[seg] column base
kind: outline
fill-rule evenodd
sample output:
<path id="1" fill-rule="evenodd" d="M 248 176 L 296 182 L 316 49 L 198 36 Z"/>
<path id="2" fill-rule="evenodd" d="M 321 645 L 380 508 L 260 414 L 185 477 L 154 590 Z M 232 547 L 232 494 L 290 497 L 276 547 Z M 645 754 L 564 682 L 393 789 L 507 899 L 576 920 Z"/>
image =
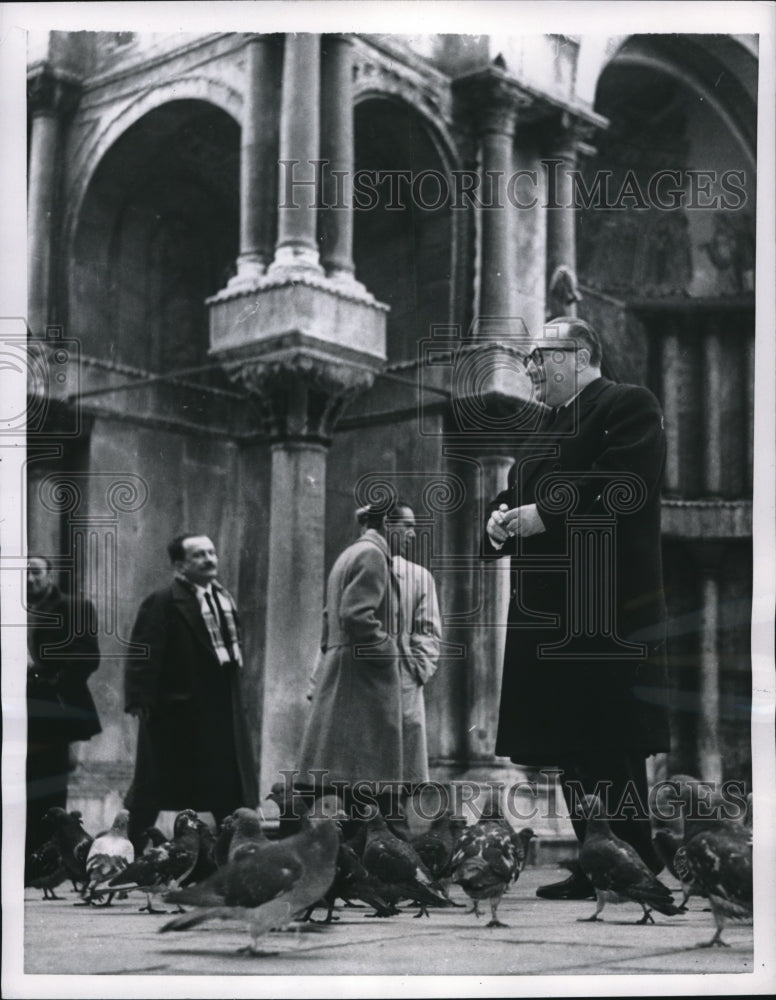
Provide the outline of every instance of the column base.
<path id="1" fill-rule="evenodd" d="M 324 275 L 324 270 L 320 263 L 318 250 L 303 246 L 284 246 L 277 248 L 273 262 L 269 266 L 267 273 L 274 277 L 291 277 L 298 272 L 309 273 Z"/>

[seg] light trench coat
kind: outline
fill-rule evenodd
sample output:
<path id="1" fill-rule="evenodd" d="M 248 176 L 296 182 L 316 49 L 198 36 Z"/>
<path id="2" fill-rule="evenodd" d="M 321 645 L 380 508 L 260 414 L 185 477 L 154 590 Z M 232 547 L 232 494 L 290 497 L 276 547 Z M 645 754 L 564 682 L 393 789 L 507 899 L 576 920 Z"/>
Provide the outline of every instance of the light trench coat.
<path id="1" fill-rule="evenodd" d="M 402 721 L 404 768 L 407 782 L 415 784 L 429 779 L 424 696 L 424 686 L 437 670 L 440 649 L 441 625 L 436 591 L 433 578 L 426 568 L 401 556 L 393 556 L 392 567 L 399 586 L 401 614 L 398 640 L 401 657 Z"/>
<path id="2" fill-rule="evenodd" d="M 439 615 L 433 581 L 426 570 L 399 557 L 392 567 L 387 543 L 380 533 L 370 528 L 338 557 L 329 575 L 320 649 L 307 692 L 312 704 L 302 739 L 299 761 L 299 783 L 316 784 L 312 770 L 325 770 L 323 783 L 368 781 L 417 782 L 428 778 L 422 685 L 435 671 L 439 648 Z"/>

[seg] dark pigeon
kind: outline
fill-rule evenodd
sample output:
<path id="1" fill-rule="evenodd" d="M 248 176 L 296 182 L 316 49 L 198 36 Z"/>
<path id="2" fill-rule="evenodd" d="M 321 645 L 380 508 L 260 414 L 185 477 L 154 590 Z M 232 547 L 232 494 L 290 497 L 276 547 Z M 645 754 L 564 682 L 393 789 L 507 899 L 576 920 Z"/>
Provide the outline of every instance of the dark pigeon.
<path id="1" fill-rule="evenodd" d="M 440 816 L 433 820 L 428 830 L 412 838 L 410 842 L 431 874 L 434 881 L 449 878 L 452 874 L 451 861 L 460 836 L 466 824 L 464 819 L 455 820 L 451 811 L 447 810 Z"/>
<path id="2" fill-rule="evenodd" d="M 47 841 L 38 848 L 30 853 L 25 865 L 25 886 L 43 890 L 43 900 L 57 900 L 61 898 L 56 895 L 54 889 L 68 879 L 68 871 L 64 864 L 59 846 L 53 841 Z"/>
<path id="3" fill-rule="evenodd" d="M 393 834 L 382 815 L 376 813 L 364 821 L 366 829 L 366 840 L 362 857 L 363 865 L 370 874 L 387 885 L 394 886 L 407 898 L 413 900 L 421 906 L 417 916 L 428 916 L 427 906 L 450 906 L 450 900 L 433 887 L 433 879 L 412 845 Z"/>
<path id="4" fill-rule="evenodd" d="M 584 796 L 583 807 L 587 819 L 585 836 L 579 855 L 580 866 L 594 886 L 597 899 L 597 906 L 593 916 L 581 920 L 596 921 L 607 902 L 614 903 L 634 902 L 642 906 L 643 916 L 636 923 L 655 923 L 650 913 L 653 909 L 665 915 L 673 916 L 683 912 L 674 904 L 671 891 L 654 875 L 632 846 L 612 833 L 608 820 L 604 818 L 601 800 L 596 796 Z"/>
<path id="5" fill-rule="evenodd" d="M 68 878 L 72 881 L 74 888 L 83 888 L 87 880 L 86 862 L 93 839 L 84 829 L 82 823 L 82 814 L 78 811 L 67 812 L 62 807 L 52 807 L 43 815 L 43 821 L 53 829 L 51 840 L 59 849 Z"/>
<path id="6" fill-rule="evenodd" d="M 706 947 L 727 945 L 720 936 L 727 920 L 751 920 L 753 909 L 752 837 L 752 830 L 745 824 L 729 823 L 725 826 L 696 833 L 676 853 L 674 863 L 681 879 L 690 882 L 698 893 L 709 900 L 717 929 L 711 940 L 700 945 Z"/>
<path id="7" fill-rule="evenodd" d="M 328 912 L 322 923 L 332 923 L 333 911 L 337 899 L 342 899 L 346 905 L 363 902 L 374 908 L 374 913 L 366 916 L 387 917 L 395 915 L 400 912 L 396 905 L 401 897 L 369 873 L 351 846 L 342 840 L 342 833 L 340 829 L 340 843 L 334 880 L 326 896 L 308 909 L 304 919 L 312 920 L 312 912 L 320 906 L 325 905 Z"/>
<path id="8" fill-rule="evenodd" d="M 199 883 L 214 873 L 217 868 L 215 853 L 217 838 L 206 823 L 194 812 L 194 819 L 199 841 L 199 850 L 193 870 L 181 881 L 180 885 L 186 885 Z"/>

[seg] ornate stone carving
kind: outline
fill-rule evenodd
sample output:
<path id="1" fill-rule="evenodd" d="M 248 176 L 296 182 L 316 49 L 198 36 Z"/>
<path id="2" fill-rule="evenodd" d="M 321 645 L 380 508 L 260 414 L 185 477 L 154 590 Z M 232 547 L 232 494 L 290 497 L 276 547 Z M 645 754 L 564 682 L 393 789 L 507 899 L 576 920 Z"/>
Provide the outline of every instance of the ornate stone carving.
<path id="1" fill-rule="evenodd" d="M 375 372 L 366 367 L 313 354 L 305 349 L 286 353 L 278 357 L 266 357 L 224 364 L 228 375 L 254 396 L 261 416 L 262 429 L 270 441 L 302 440 L 329 443 L 337 422 L 353 398 L 373 384 Z"/>
<path id="2" fill-rule="evenodd" d="M 535 99 L 527 90 L 498 66 L 491 66 L 485 69 L 458 78 L 453 85 L 462 117 L 475 120 L 475 129 L 482 136 L 493 134 L 513 136 L 516 125 L 518 113 L 532 105 Z"/>

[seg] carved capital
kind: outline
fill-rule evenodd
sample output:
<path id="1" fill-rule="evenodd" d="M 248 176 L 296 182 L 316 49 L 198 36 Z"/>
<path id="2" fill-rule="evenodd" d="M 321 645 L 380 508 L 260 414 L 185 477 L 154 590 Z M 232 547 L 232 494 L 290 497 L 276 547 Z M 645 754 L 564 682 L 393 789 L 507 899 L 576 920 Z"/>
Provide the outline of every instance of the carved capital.
<path id="1" fill-rule="evenodd" d="M 80 83 L 76 77 L 61 70 L 55 70 L 47 64 L 40 64 L 29 69 L 27 81 L 27 98 L 30 111 L 33 115 L 38 114 L 65 115 L 71 113 L 77 105 L 80 97 Z"/>
<path id="2" fill-rule="evenodd" d="M 546 153 L 551 157 L 565 160 L 571 166 L 575 166 L 580 155 L 595 155 L 597 150 L 591 143 L 598 131 L 602 128 L 602 124 L 577 115 L 566 109 L 562 109 L 544 122 L 544 145 Z"/>
<path id="3" fill-rule="evenodd" d="M 261 415 L 262 430 L 270 441 L 306 440 L 329 444 L 337 422 L 351 401 L 359 394 L 372 386 L 376 372 L 370 368 L 305 350 L 293 350 L 280 355 L 250 359 L 225 364 L 229 377 L 244 388 L 254 397 Z"/>
<path id="4" fill-rule="evenodd" d="M 475 122 L 475 128 L 480 136 L 493 135 L 514 136 L 519 113 L 533 104 L 533 96 L 498 67 L 492 66 L 485 70 L 459 77 L 454 83 L 454 90 L 464 114 Z"/>

